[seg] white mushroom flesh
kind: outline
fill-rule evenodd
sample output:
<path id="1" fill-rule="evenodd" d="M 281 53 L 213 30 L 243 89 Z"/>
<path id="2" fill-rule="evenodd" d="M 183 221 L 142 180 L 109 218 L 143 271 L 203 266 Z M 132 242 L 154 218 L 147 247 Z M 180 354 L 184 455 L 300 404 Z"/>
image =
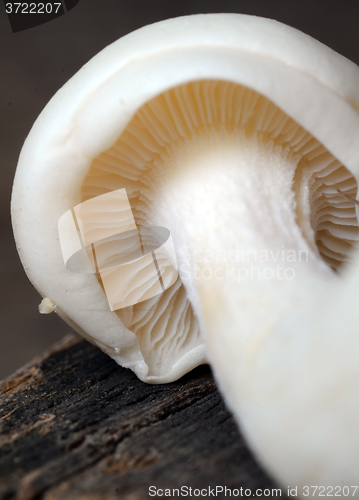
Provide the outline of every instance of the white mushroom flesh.
<path id="1" fill-rule="evenodd" d="M 356 484 L 359 447 L 356 426 L 359 417 L 355 294 L 358 271 L 351 261 L 356 255 L 358 233 L 356 193 L 359 176 L 359 94 L 359 68 L 304 34 L 270 20 L 237 15 L 203 15 L 165 21 L 142 29 L 111 45 L 86 65 L 51 101 L 37 121 L 24 146 L 17 169 L 12 202 L 13 224 L 19 252 L 26 272 L 43 297 L 49 297 L 60 315 L 76 330 L 147 382 L 170 382 L 206 360 L 207 353 L 223 393 L 259 459 L 282 484 Z M 97 276 L 72 273 L 64 267 L 56 229 L 60 217 L 83 200 L 126 187 L 137 224 L 168 227 L 175 244 L 181 280 L 159 297 L 112 313 Z M 292 279 L 283 279 L 278 263 L 293 269 Z M 143 267 L 138 285 L 146 290 L 148 269 Z"/>

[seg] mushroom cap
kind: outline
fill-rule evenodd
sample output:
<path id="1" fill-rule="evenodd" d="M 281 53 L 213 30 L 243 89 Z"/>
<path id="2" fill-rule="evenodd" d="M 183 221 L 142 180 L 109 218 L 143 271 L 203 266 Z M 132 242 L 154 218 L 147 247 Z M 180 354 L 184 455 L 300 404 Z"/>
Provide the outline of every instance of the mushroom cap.
<path id="1" fill-rule="evenodd" d="M 56 311 L 72 328 L 105 351 L 120 364 L 131 369 L 144 381 L 156 383 L 174 380 L 205 360 L 204 344 L 200 340 L 180 356 L 175 356 L 153 376 L 142 353 L 136 336 L 109 307 L 103 290 L 95 275 L 70 273 L 64 266 L 58 238 L 58 221 L 63 214 L 81 202 L 81 187 L 94 159 L 114 144 L 140 107 L 162 93 L 179 85 L 201 80 L 222 80 L 245 86 L 266 97 L 308 131 L 358 178 L 359 174 L 359 151 L 353 139 L 359 133 L 359 70 L 357 66 L 312 38 L 273 20 L 235 14 L 208 14 L 171 19 L 145 27 L 124 37 L 103 50 L 88 63 L 54 96 L 36 121 L 22 149 L 15 177 L 12 199 L 12 218 L 16 242 L 22 263 L 31 282 L 43 297 L 49 297 L 56 306 Z"/>

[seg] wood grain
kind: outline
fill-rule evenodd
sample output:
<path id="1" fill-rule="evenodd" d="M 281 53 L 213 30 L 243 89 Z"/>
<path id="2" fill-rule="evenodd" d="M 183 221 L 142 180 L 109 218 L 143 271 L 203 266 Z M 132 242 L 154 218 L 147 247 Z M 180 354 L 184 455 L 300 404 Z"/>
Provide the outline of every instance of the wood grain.
<path id="1" fill-rule="evenodd" d="M 137 500 L 150 498 L 149 487 L 174 489 L 183 486 L 194 488 L 222 487 L 250 489 L 276 487 L 256 462 L 246 446 L 231 415 L 224 405 L 208 366 L 201 366 L 175 383 L 160 385 L 148 385 L 138 380 L 130 370 L 123 369 L 99 350 L 74 334 L 69 334 L 46 353 L 0 384 L 0 498 L 4 500 L 14 499 L 27 500 L 93 500 L 106 499 Z M 226 498 L 223 493 L 218 492 L 217 498 Z"/>

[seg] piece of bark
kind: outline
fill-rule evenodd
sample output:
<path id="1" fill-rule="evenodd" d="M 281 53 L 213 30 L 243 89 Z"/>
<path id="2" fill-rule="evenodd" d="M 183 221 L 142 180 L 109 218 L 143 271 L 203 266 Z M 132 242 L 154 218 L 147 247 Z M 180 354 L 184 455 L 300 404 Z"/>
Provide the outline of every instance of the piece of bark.
<path id="1" fill-rule="evenodd" d="M 254 496 L 257 488 L 276 488 L 248 451 L 232 417 L 224 405 L 208 366 L 201 366 L 174 383 L 162 385 L 148 385 L 142 382 L 129 370 L 123 369 L 98 349 L 71 333 L 43 355 L 0 384 L 0 499 L 39 500 L 90 500 L 111 499 L 132 500 L 149 499 L 149 486 L 164 489 L 222 487 L 251 489 Z M 219 490 L 216 498 L 226 498 Z"/>

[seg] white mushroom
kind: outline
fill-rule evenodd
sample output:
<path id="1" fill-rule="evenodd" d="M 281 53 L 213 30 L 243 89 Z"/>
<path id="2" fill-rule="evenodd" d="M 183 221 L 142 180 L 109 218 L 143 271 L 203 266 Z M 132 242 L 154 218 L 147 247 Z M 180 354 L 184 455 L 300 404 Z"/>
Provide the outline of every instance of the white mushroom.
<path id="1" fill-rule="evenodd" d="M 352 403 L 354 420 L 358 414 L 358 399 L 353 391 L 326 405 L 333 381 L 346 380 L 354 367 L 356 340 L 352 340 L 350 317 L 341 298 L 338 308 L 333 305 L 349 278 L 333 271 L 349 260 L 359 235 L 355 199 L 359 166 L 359 149 L 356 142 L 359 131 L 359 67 L 307 36 L 272 20 L 232 14 L 188 16 L 148 26 L 119 40 L 96 56 L 56 94 L 37 120 L 23 148 L 15 180 L 12 207 L 14 229 L 20 256 L 30 279 L 43 297 L 50 297 L 58 312 L 72 327 L 147 382 L 171 382 L 206 359 L 201 331 L 221 387 L 258 457 L 282 483 L 301 485 L 355 480 L 353 472 L 358 459 L 359 439 L 349 446 L 348 437 L 353 423 L 347 414 Z M 63 214 L 85 200 L 125 187 L 137 224 L 169 228 L 174 242 L 181 280 L 149 303 L 111 312 L 98 276 L 72 273 L 64 267 L 56 225 Z M 347 368 L 334 370 L 331 355 L 341 348 L 339 358 Z M 354 351 L 341 345 L 339 334 L 350 337 Z M 296 424 L 289 402 L 306 424 Z M 331 434 L 335 449 L 323 444 Z M 337 326 L 345 314 L 348 318 L 343 327 Z M 316 359 L 324 371 L 317 374 Z"/>

